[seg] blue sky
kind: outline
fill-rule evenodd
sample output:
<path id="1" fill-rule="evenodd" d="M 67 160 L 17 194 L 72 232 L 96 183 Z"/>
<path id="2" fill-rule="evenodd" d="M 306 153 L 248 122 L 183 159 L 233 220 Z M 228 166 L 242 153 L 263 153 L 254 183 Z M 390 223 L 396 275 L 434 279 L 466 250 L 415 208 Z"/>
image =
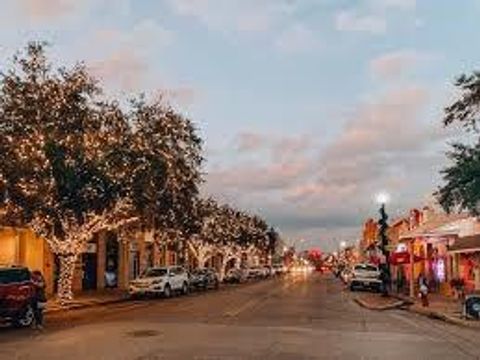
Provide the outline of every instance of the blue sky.
<path id="1" fill-rule="evenodd" d="M 362 220 L 375 214 L 374 194 L 382 189 L 392 194 L 390 210 L 395 215 L 426 202 L 439 182 L 438 170 L 444 166 L 446 143 L 459 133 L 441 129 L 442 108 L 455 97 L 451 82 L 460 72 L 478 69 L 480 52 L 475 35 L 479 32 L 480 0 L 156 0 L 3 0 L 3 11 L 0 15 L 0 65 L 4 67 L 9 56 L 30 40 L 48 40 L 52 45 L 49 52 L 56 61 L 66 64 L 83 59 L 112 95 L 123 96 L 145 90 L 152 94 L 161 93 L 196 122 L 206 142 L 208 180 L 203 191 L 262 214 L 291 239 L 305 238 L 308 245 L 332 250 L 340 240 L 353 241 L 360 236 Z"/>

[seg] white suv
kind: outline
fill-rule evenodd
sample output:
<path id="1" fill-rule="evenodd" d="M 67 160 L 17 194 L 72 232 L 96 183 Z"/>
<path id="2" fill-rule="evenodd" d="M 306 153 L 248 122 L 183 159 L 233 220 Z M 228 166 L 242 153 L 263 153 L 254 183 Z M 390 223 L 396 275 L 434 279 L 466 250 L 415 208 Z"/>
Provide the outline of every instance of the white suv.
<path id="1" fill-rule="evenodd" d="M 156 295 L 163 295 L 168 298 L 172 296 L 173 293 L 178 292 L 184 294 L 188 293 L 189 285 L 188 274 L 182 266 L 171 266 L 167 267 L 157 267 L 148 269 L 138 278 L 130 282 L 129 289 L 129 296 Z"/>
<path id="2" fill-rule="evenodd" d="M 380 279 L 380 272 L 377 266 L 370 264 L 356 264 L 353 269 L 349 278 L 349 286 L 351 291 L 355 291 L 357 289 L 367 289 L 376 291 L 380 292 L 382 288 L 382 282 Z"/>

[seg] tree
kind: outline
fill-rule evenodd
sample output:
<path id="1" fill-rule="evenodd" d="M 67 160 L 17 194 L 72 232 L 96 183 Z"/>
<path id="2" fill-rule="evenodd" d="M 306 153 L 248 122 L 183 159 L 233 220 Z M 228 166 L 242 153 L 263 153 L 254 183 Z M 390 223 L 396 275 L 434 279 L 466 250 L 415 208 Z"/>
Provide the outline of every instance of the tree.
<path id="1" fill-rule="evenodd" d="M 53 71 L 46 58 L 43 43 L 30 43 L 24 52 L 15 57 L 12 69 L 2 75 L 0 82 L 0 147 L 3 156 L 0 160 L 0 185 L 2 205 L 8 210 L 5 220 L 10 221 L 15 218 L 16 223 L 31 228 L 48 242 L 52 251 L 60 257 L 60 270 L 59 295 L 62 300 L 70 300 L 72 296 L 72 281 L 75 261 L 95 233 L 103 229 L 114 228 L 135 220 L 129 199 L 123 196 L 122 188 L 112 179 L 113 173 L 105 156 L 109 149 L 109 138 L 116 138 L 108 123 L 119 119 L 111 114 L 106 104 L 99 101 L 101 90 L 89 76 L 83 65 L 79 64 L 69 69 L 61 68 Z"/>
<path id="2" fill-rule="evenodd" d="M 473 141 L 463 144 L 458 142 L 453 144 L 447 156 L 451 162 L 449 166 L 442 170 L 444 184 L 438 188 L 435 194 L 439 202 L 447 212 L 454 210 L 467 210 L 473 214 L 480 215 L 480 139 L 479 135 L 478 122 L 480 118 L 480 72 L 474 72 L 471 76 L 462 75 L 456 80 L 455 84 L 459 91 L 461 96 L 445 109 L 444 125 L 447 127 L 457 123 L 463 126 L 467 132 L 473 136 Z"/>

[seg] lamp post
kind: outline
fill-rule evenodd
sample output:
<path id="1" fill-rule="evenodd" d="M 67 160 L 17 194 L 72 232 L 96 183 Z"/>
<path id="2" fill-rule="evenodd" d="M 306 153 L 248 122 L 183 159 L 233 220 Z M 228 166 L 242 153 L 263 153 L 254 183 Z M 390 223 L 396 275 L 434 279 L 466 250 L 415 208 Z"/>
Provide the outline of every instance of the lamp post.
<path id="1" fill-rule="evenodd" d="M 384 192 L 378 194 L 376 198 L 378 203 L 380 204 L 380 211 L 379 209 L 380 217 L 378 223 L 380 227 L 379 230 L 379 242 L 380 248 L 385 259 L 385 264 L 383 264 L 382 274 L 383 290 L 383 295 L 386 296 L 388 295 L 388 288 L 387 288 L 390 278 L 390 274 L 389 253 L 388 246 L 389 240 L 387 235 L 388 225 L 388 216 L 385 209 L 386 204 L 390 198 L 388 194 Z"/>

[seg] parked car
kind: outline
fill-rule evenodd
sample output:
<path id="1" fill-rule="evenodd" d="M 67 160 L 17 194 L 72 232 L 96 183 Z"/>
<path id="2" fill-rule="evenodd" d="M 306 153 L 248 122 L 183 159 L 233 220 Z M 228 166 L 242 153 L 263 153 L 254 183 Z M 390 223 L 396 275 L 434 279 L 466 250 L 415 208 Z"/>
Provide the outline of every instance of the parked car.
<path id="1" fill-rule="evenodd" d="M 263 272 L 263 277 L 266 278 L 267 278 L 274 275 L 274 272 L 273 267 L 269 266 L 265 266 L 262 268 Z"/>
<path id="2" fill-rule="evenodd" d="M 370 264 L 358 264 L 353 267 L 353 270 L 349 282 L 350 291 L 354 291 L 358 289 L 364 289 L 371 290 L 379 292 L 382 290 L 382 282 L 380 279 L 380 271 L 376 265 Z"/>
<path id="3" fill-rule="evenodd" d="M 276 275 L 282 275 L 286 273 L 286 267 L 284 265 L 280 264 L 276 264 L 272 266 L 273 274 Z"/>
<path id="4" fill-rule="evenodd" d="M 189 280 L 190 288 L 195 289 L 201 289 L 206 290 L 204 289 L 212 288 L 217 289 L 219 286 L 219 279 L 217 274 L 214 269 L 205 268 L 203 269 L 197 269 L 191 272 Z"/>
<path id="5" fill-rule="evenodd" d="M 189 280 L 187 271 L 182 266 L 171 266 L 167 267 L 163 267 L 149 268 L 138 278 L 130 282 L 129 291 L 130 296 L 162 295 L 168 298 L 177 292 L 184 294 L 188 293 L 189 287 Z"/>
<path id="6" fill-rule="evenodd" d="M 259 267 L 250 267 L 252 268 L 248 268 L 247 272 L 248 276 L 248 279 L 260 279 L 265 277 L 266 276 L 266 272 L 263 268 Z"/>
<path id="7" fill-rule="evenodd" d="M 226 283 L 240 283 L 245 282 L 248 278 L 248 271 L 246 270 L 237 268 L 233 268 L 228 271 L 225 276 L 223 280 Z"/>
<path id="8" fill-rule="evenodd" d="M 0 319 L 19 327 L 26 327 L 31 326 L 34 320 L 33 305 L 33 299 L 35 291 L 30 272 L 26 267 L 0 266 Z"/>

